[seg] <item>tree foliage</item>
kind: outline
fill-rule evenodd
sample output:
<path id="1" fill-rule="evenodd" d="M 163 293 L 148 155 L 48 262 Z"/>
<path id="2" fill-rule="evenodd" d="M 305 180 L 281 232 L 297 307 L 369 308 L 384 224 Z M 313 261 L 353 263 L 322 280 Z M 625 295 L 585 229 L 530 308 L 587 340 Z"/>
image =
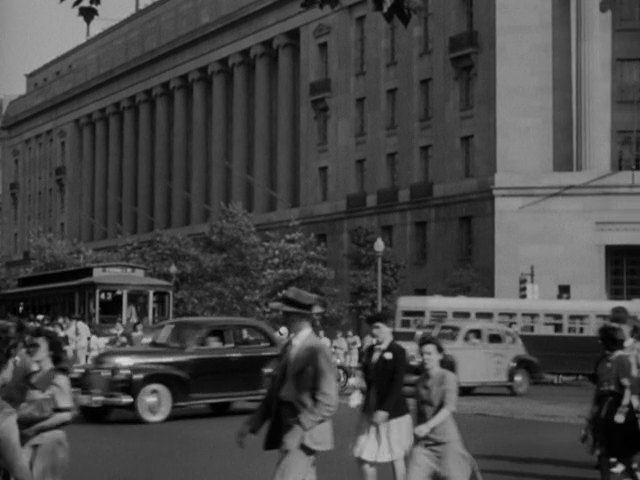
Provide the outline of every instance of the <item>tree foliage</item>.
<path id="1" fill-rule="evenodd" d="M 357 227 L 349 232 L 350 238 L 350 250 L 348 254 L 349 274 L 349 310 L 353 318 L 362 320 L 377 311 L 377 257 L 374 251 L 373 246 L 377 236 L 373 230 L 362 227 Z M 382 256 L 382 309 L 393 311 L 399 285 L 402 280 L 405 266 L 396 259 L 391 248 L 387 247 Z"/>

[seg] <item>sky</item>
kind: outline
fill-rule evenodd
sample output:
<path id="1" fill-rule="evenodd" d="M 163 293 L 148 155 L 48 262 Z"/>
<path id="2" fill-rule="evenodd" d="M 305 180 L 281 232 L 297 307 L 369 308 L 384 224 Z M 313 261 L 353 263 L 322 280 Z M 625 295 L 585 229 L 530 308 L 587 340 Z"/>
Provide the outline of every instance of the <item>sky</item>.
<path id="1" fill-rule="evenodd" d="M 72 48 L 84 42 L 86 37 L 86 26 L 82 18 L 78 16 L 77 9 L 71 9 L 73 0 L 66 0 L 62 3 L 58 0 L 0 0 L 0 95 L 23 94 L 26 89 L 25 75 Z M 91 35 L 96 34 L 130 15 L 135 9 L 135 0 L 102 0 L 103 5 L 99 9 L 99 16 L 95 18 L 91 25 Z M 140 6 L 144 7 L 153 0 L 140 0 Z"/>

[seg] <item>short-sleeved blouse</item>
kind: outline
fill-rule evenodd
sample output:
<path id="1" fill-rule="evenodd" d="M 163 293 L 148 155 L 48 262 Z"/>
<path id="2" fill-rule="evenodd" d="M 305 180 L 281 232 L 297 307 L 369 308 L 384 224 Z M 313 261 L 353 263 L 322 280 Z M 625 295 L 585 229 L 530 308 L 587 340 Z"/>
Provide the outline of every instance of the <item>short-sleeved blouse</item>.
<path id="1" fill-rule="evenodd" d="M 599 362 L 596 369 L 597 375 L 597 385 L 598 391 L 602 393 L 611 392 L 623 393 L 626 387 L 630 385 L 631 375 L 631 363 L 629 357 L 623 351 L 620 351 L 604 356 Z"/>
<path id="2" fill-rule="evenodd" d="M 437 414 L 441 409 L 445 408 L 452 413 L 456 410 L 458 391 L 457 379 L 454 373 L 444 369 L 442 369 L 431 377 L 426 373 L 421 376 L 416 385 L 417 424 L 424 423 Z M 450 415 L 433 429 L 426 438 L 421 440 L 428 443 L 448 443 L 462 440 L 453 416 Z"/>

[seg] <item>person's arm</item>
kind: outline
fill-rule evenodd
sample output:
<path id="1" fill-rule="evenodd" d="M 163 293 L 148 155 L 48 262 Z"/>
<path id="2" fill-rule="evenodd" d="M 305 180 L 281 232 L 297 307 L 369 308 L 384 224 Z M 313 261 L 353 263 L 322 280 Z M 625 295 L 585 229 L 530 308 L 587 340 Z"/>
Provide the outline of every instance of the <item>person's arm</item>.
<path id="1" fill-rule="evenodd" d="M 445 378 L 444 387 L 444 394 L 443 405 L 435 415 L 422 424 L 418 425 L 415 429 L 416 435 L 419 437 L 423 437 L 447 419 L 455 412 L 457 403 L 458 389 L 456 378 L 454 374 L 447 374 Z"/>
<path id="2" fill-rule="evenodd" d="M 49 418 L 30 427 L 23 432 L 27 437 L 35 435 L 40 432 L 50 430 L 60 426 L 66 425 L 72 421 L 74 416 L 74 406 L 70 382 L 67 375 L 57 374 L 48 392 L 52 395 L 54 404 L 54 413 Z"/>
<path id="3" fill-rule="evenodd" d="M 308 430 L 328 419 L 335 413 L 338 407 L 339 400 L 336 371 L 329 354 L 324 348 L 318 348 L 314 347 L 317 360 L 316 385 L 314 399 L 314 403 L 309 407 L 299 413 L 298 420 L 304 430 Z"/>
<path id="4" fill-rule="evenodd" d="M 9 474 L 13 480 L 32 480 L 32 476 L 21 446 L 19 436 L 19 432 L 14 415 L 0 424 L 0 457 L 3 467 L 6 468 Z"/>

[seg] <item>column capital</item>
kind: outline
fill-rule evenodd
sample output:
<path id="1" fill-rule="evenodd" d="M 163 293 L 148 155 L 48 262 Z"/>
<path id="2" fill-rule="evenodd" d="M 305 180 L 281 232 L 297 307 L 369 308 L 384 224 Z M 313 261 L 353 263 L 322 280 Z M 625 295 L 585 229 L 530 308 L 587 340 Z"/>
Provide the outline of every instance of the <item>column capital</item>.
<path id="1" fill-rule="evenodd" d="M 282 49 L 286 47 L 291 47 L 298 48 L 298 40 L 290 34 L 285 33 L 276 36 L 273 40 L 273 47 L 278 50 Z"/>
<path id="2" fill-rule="evenodd" d="M 91 123 L 92 122 L 91 117 L 91 115 L 85 115 L 81 117 L 80 117 L 78 121 L 79 125 L 81 128 Z"/>
<path id="3" fill-rule="evenodd" d="M 120 108 L 115 104 L 110 104 L 106 109 L 106 114 L 107 116 L 111 116 L 119 113 L 120 112 Z"/>
<path id="4" fill-rule="evenodd" d="M 227 64 L 226 60 L 218 60 L 208 65 L 207 71 L 209 75 L 226 74 L 230 73 L 229 67 Z"/>
<path id="5" fill-rule="evenodd" d="M 249 56 L 254 60 L 258 58 L 263 56 L 268 57 L 274 57 L 274 52 L 270 45 L 264 43 L 260 43 L 251 47 L 249 51 Z"/>
<path id="6" fill-rule="evenodd" d="M 187 87 L 187 83 L 183 77 L 177 77 L 172 79 L 171 79 L 169 83 L 169 87 L 171 90 L 175 90 Z"/>
<path id="7" fill-rule="evenodd" d="M 120 102 L 120 109 L 124 111 L 125 110 L 127 110 L 133 107 L 134 105 L 133 100 L 132 102 L 131 98 L 126 98 Z"/>
<path id="8" fill-rule="evenodd" d="M 188 82 L 191 84 L 204 80 L 206 80 L 207 77 L 204 71 L 200 69 L 199 69 L 189 72 L 188 77 Z"/>
<path id="9" fill-rule="evenodd" d="M 235 68 L 240 66 L 245 65 L 249 62 L 249 58 L 245 52 L 239 52 L 231 55 L 228 60 L 228 63 L 231 68 Z"/>
<path id="10" fill-rule="evenodd" d="M 152 89 L 151 94 L 154 99 L 167 94 L 168 93 L 168 89 L 166 84 L 161 84 L 156 86 Z"/>
<path id="11" fill-rule="evenodd" d="M 102 110 L 97 110 L 91 114 L 91 117 L 92 121 L 96 122 L 104 119 L 105 118 L 104 111 Z"/>
<path id="12" fill-rule="evenodd" d="M 135 97 L 135 101 L 136 105 L 137 105 L 148 102 L 151 98 L 148 92 L 147 91 L 143 91 L 138 93 Z"/>

